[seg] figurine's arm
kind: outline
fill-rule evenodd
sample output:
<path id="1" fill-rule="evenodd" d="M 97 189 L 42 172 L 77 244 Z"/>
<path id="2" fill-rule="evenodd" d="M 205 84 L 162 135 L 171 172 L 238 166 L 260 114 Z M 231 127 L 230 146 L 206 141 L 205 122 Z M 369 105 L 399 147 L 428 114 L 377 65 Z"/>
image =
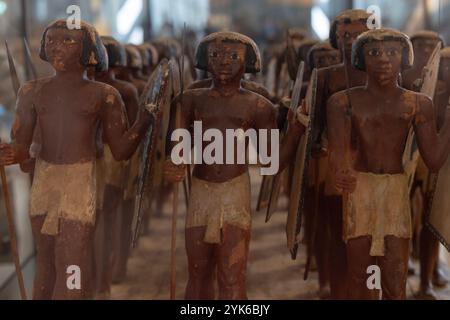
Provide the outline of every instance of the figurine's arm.
<path id="1" fill-rule="evenodd" d="M 185 178 L 186 174 L 186 165 L 177 165 L 173 163 L 173 159 L 171 158 L 172 150 L 178 142 L 172 140 L 172 136 L 175 130 L 182 129 L 189 131 L 193 124 L 192 105 L 192 98 L 189 94 L 178 95 L 171 103 L 171 112 L 168 135 L 167 136 L 167 148 L 166 153 L 168 157 L 164 166 L 164 175 L 167 180 L 172 183 L 182 182 Z M 178 121 L 177 118 L 177 111 L 179 112 L 178 117 Z M 183 157 L 183 154 L 178 155 Z"/>
<path id="2" fill-rule="evenodd" d="M 327 105 L 327 117 L 329 152 L 329 161 L 332 174 L 334 174 L 336 182 L 336 188 L 344 193 L 349 193 L 353 192 L 356 186 L 356 179 L 352 173 L 353 169 L 351 168 L 350 157 L 351 133 L 351 119 L 348 113 L 349 105 L 348 98 L 345 92 L 338 92 L 329 99 Z"/>
<path id="3" fill-rule="evenodd" d="M 279 172 L 281 172 L 295 159 L 294 155 L 297 149 L 300 139 L 304 132 L 304 128 L 297 119 L 295 113 L 289 110 L 288 119 L 289 123 L 287 132 L 280 146 L 279 153 Z M 254 116 L 255 122 L 254 126 L 256 130 L 268 130 L 267 147 L 267 154 L 270 158 L 272 156 L 271 152 L 272 148 L 271 142 L 271 132 L 278 129 L 276 118 L 276 111 L 273 105 L 266 99 L 260 98 L 257 104 L 256 112 Z"/>
<path id="4" fill-rule="evenodd" d="M 16 115 L 12 130 L 11 136 L 12 142 L 9 144 L 0 144 L 0 165 L 6 166 L 21 163 L 30 158 L 29 152 L 33 137 L 37 116 L 33 104 L 33 88 L 34 84 L 28 83 L 21 88 L 18 95 Z"/>
<path id="5" fill-rule="evenodd" d="M 425 163 L 431 172 L 438 172 L 445 162 L 450 151 L 450 113 L 448 107 L 446 111 L 445 120 L 439 134 L 437 131 L 433 104 L 430 98 L 421 94 L 418 99 L 418 109 L 415 117 L 414 126 L 417 137 L 417 140 L 420 153 Z"/>
<path id="6" fill-rule="evenodd" d="M 134 124 L 137 118 L 137 116 L 139 108 L 139 98 L 137 89 L 133 86 L 131 85 L 125 87 L 123 95 L 122 94 L 123 101 L 125 105 L 129 125 Z"/>
<path id="7" fill-rule="evenodd" d="M 132 124 L 130 129 L 127 130 L 127 120 L 125 107 L 120 95 L 114 88 L 110 87 L 105 89 L 106 93 L 102 101 L 103 105 L 101 113 L 101 118 L 103 127 L 104 135 L 114 157 L 118 161 L 124 161 L 131 158 L 151 124 L 152 116 L 148 111 L 143 108 L 139 109 L 136 121 Z"/>

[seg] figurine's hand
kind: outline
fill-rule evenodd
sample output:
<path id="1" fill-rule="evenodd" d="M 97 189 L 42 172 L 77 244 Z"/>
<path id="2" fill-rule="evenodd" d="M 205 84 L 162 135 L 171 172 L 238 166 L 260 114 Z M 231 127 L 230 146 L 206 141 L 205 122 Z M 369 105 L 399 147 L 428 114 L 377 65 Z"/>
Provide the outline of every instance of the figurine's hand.
<path id="1" fill-rule="evenodd" d="M 296 112 L 289 108 L 288 115 L 289 130 L 296 133 L 296 134 L 300 134 L 302 131 L 304 127 L 298 119 Z"/>
<path id="2" fill-rule="evenodd" d="M 354 192 L 356 188 L 357 182 L 357 180 L 355 172 L 351 170 L 342 170 L 337 172 L 335 176 L 336 182 L 336 189 L 344 194 L 350 194 Z"/>
<path id="3" fill-rule="evenodd" d="M 20 167 L 22 172 L 30 174 L 31 173 L 34 171 L 36 159 L 32 158 L 31 158 L 27 160 L 21 163 L 20 162 Z"/>
<path id="4" fill-rule="evenodd" d="M 184 180 L 186 176 L 186 166 L 184 165 L 175 165 L 171 160 L 171 159 L 166 160 L 166 161 L 164 165 L 164 175 L 166 179 L 167 180 L 172 183 L 178 183 L 184 181 Z"/>
<path id="5" fill-rule="evenodd" d="M 7 166 L 12 165 L 16 163 L 16 154 L 15 150 L 13 146 L 9 144 L 5 144 L 1 143 L 0 146 L 0 166 Z"/>
<path id="6" fill-rule="evenodd" d="M 423 78 L 419 78 L 414 81 L 412 85 L 413 91 L 418 92 L 419 92 L 423 89 L 422 88 L 424 82 Z"/>

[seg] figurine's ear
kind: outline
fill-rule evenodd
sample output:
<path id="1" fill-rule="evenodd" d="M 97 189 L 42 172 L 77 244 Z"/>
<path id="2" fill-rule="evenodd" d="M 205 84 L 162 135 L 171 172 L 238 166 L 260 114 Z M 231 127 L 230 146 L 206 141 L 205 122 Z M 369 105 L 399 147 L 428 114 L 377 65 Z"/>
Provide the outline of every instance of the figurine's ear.
<path id="1" fill-rule="evenodd" d="M 247 43 L 246 48 L 246 61 L 245 72 L 248 73 L 253 74 L 257 73 L 261 71 L 261 59 L 259 51 L 251 45 Z"/>
<path id="2" fill-rule="evenodd" d="M 44 61 L 48 61 L 48 59 L 46 55 L 45 48 L 46 35 L 48 31 L 48 29 L 46 29 L 43 34 L 41 39 L 41 43 L 39 55 L 42 60 Z"/>
<path id="3" fill-rule="evenodd" d="M 351 61 L 354 68 L 355 68 L 362 71 L 366 71 L 365 58 L 364 53 L 364 49 L 365 41 L 361 40 L 356 40 L 353 45 L 352 52 L 352 58 L 351 56 L 352 61 Z"/>
<path id="4" fill-rule="evenodd" d="M 330 29 L 329 40 L 332 47 L 336 49 L 339 49 L 337 38 L 337 21 L 333 21 L 332 25 Z"/>
<path id="5" fill-rule="evenodd" d="M 208 52 L 207 54 L 208 46 L 209 42 L 202 42 L 197 46 L 196 57 L 195 66 L 196 68 L 201 70 L 208 71 Z"/>

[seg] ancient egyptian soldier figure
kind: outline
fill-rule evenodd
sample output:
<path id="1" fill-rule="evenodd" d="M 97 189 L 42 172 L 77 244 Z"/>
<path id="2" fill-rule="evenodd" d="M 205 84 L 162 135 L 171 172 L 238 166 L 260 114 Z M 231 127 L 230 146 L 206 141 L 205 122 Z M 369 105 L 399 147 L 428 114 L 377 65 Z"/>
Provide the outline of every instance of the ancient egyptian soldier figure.
<path id="1" fill-rule="evenodd" d="M 324 299 L 328 298 L 330 294 L 329 289 L 329 281 L 331 268 L 329 259 L 330 253 L 330 226 L 328 222 L 328 213 L 323 207 L 317 211 L 321 216 L 317 219 L 321 222 L 321 226 L 316 229 L 314 241 L 309 233 L 312 231 L 312 221 L 314 213 L 314 170 L 311 171 L 310 178 L 310 184 L 307 191 L 308 193 L 305 206 L 307 210 L 305 218 L 305 239 L 309 239 L 313 244 L 307 243 L 307 245 L 314 245 L 312 251 L 316 259 L 319 278 L 319 296 Z M 320 42 L 315 45 L 309 50 L 306 61 L 310 70 L 326 68 L 341 63 L 341 55 L 339 50 L 335 49 L 327 42 Z M 326 157 L 318 157 L 313 160 L 319 162 L 311 167 L 318 165 L 324 167 L 327 161 Z M 319 203 L 319 207 L 324 204 Z"/>
<path id="2" fill-rule="evenodd" d="M 121 238 L 119 233 L 121 219 L 119 211 L 122 204 L 126 175 L 126 163 L 116 161 L 113 156 L 110 148 L 106 142 L 106 137 L 101 137 L 104 142 L 102 162 L 103 175 L 101 179 L 103 191 L 103 204 L 101 208 L 100 214 L 97 218 L 96 237 L 96 248 L 100 249 L 95 258 L 99 262 L 96 266 L 96 274 L 97 296 L 107 298 L 110 294 L 110 288 L 112 279 L 113 261 L 113 244 L 119 242 Z M 116 71 L 126 67 L 127 65 L 127 58 L 125 48 L 117 41 L 111 37 L 102 37 L 102 41 L 107 51 L 109 66 L 108 70 L 103 72 L 97 72 L 95 79 L 97 81 L 105 83 L 115 88 L 119 93 L 124 103 L 129 124 L 135 122 L 138 111 L 138 94 L 136 89 L 131 83 L 116 79 Z"/>
<path id="3" fill-rule="evenodd" d="M 443 271 L 439 265 L 439 241 L 424 223 L 422 223 L 422 229 L 420 233 L 420 265 L 421 269 L 420 274 L 421 282 L 420 289 L 417 299 L 437 299 L 437 296 L 432 286 L 444 287 L 449 281 L 442 275 Z M 439 132 L 444 124 L 446 110 L 450 100 L 450 48 L 446 48 L 441 51 L 441 59 L 440 63 L 438 81 L 433 101 L 438 130 Z M 432 189 L 432 180 L 430 176 L 429 171 L 425 168 L 420 167 L 421 172 L 426 173 L 419 176 L 422 180 L 423 206 L 422 220 L 425 221 L 427 212 L 430 208 L 429 206 Z"/>
<path id="4" fill-rule="evenodd" d="M 306 61 L 309 65 L 310 71 L 316 68 L 320 69 L 339 64 L 342 62 L 341 53 L 336 49 L 331 46 L 329 42 L 320 42 L 311 47 L 308 53 Z"/>
<path id="5" fill-rule="evenodd" d="M 351 56 L 352 44 L 360 34 L 368 30 L 367 23 L 369 15 L 365 10 L 349 10 L 341 13 L 334 19 L 330 32 L 330 44 L 342 53 L 343 64 L 332 66 L 318 70 L 318 81 L 316 99 L 316 115 L 318 119 L 320 128 L 313 133 L 315 141 L 313 157 L 327 157 L 327 147 L 326 112 L 328 99 L 335 93 L 347 88 L 366 84 L 366 75 L 363 71 L 357 70 L 351 65 Z M 320 181 L 322 191 L 320 201 L 324 205 L 319 211 L 324 210 L 325 214 L 319 213 L 319 217 L 327 217 L 328 221 L 318 220 L 317 226 L 329 225 L 331 233 L 330 254 L 330 266 L 333 271 L 330 276 L 331 299 L 344 299 L 346 295 L 346 260 L 345 245 L 342 239 L 342 198 L 336 191 L 327 167 L 327 162 L 320 161 L 325 164 L 319 168 L 321 172 L 319 176 L 324 178 Z M 346 73 L 349 79 L 347 84 Z"/>
<path id="6" fill-rule="evenodd" d="M 414 57 L 411 43 L 408 37 L 400 32 L 392 29 L 380 29 L 369 31 L 359 36 L 353 46 L 352 63 L 354 67 L 367 72 L 367 84 L 337 93 L 331 97 L 328 103 L 328 118 L 330 165 L 335 176 L 336 188 L 343 192 L 345 209 L 343 214 L 344 226 L 343 237 L 347 244 L 348 286 L 349 299 L 379 299 L 379 290 L 370 290 L 367 284 L 369 267 L 376 265 L 380 268 L 383 299 L 405 299 L 408 268 L 409 247 L 412 231 L 410 210 L 408 177 L 403 166 L 403 156 L 408 135 L 412 126 L 417 137 L 419 150 L 426 164 L 432 172 L 438 171 L 447 158 L 450 148 L 450 114 L 446 114 L 444 124 L 439 135 L 437 132 L 432 101 L 429 97 L 401 88 L 399 84 L 399 75 L 401 71 L 412 66 Z"/>
<path id="7" fill-rule="evenodd" d="M 48 61 L 57 72 L 54 76 L 23 84 L 18 97 L 16 119 L 12 134 L 12 144 L 0 144 L 0 163 L 5 166 L 22 162 L 29 158 L 29 151 L 37 119 L 40 127 L 42 147 L 36 162 L 35 175 L 30 197 L 30 208 L 31 222 L 37 250 L 37 269 L 34 288 L 34 299 L 84 299 L 92 297 L 91 267 L 92 263 L 91 249 L 95 222 L 96 196 L 96 137 L 98 125 L 102 124 L 106 140 L 116 161 L 125 161 L 132 155 L 151 122 L 152 115 L 144 109 L 139 110 L 136 122 L 127 130 L 126 115 L 121 97 L 115 89 L 105 84 L 88 80 L 86 76 L 86 67 L 99 64 L 105 64 L 106 60 L 99 35 L 93 27 L 83 22 L 80 30 L 69 30 L 64 19 L 51 24 L 45 31 L 42 38 L 41 57 L 44 61 Z M 81 287 L 74 283 L 75 288 L 70 289 L 67 285 L 68 266 L 74 266 L 75 272 L 79 271 Z"/>
<path id="8" fill-rule="evenodd" d="M 239 164 L 201 164 L 194 167 L 188 213 L 186 220 L 186 246 L 189 268 L 189 279 L 186 291 L 186 299 L 214 299 L 215 294 L 214 287 L 216 268 L 220 299 L 246 299 L 246 270 L 251 229 L 250 186 L 248 166 Z M 217 129 L 224 134 L 226 129 L 277 129 L 274 106 L 261 96 L 242 88 L 241 81 L 244 73 L 254 73 L 260 70 L 260 58 L 257 46 L 250 38 L 237 33 L 219 32 L 210 35 L 203 39 L 197 49 L 196 68 L 212 73 L 213 85 L 208 88 L 188 90 L 181 99 L 182 128 L 192 131 L 194 121 L 201 121 L 205 130 L 210 129 Z M 291 160 L 303 128 L 291 114 L 289 131 L 282 145 L 280 153 L 280 171 Z M 164 170 L 169 181 L 183 181 L 185 174 L 185 166 L 176 166 L 169 159 Z M 173 108 L 180 107 L 179 100 L 175 100 Z"/>
<path id="9" fill-rule="evenodd" d="M 418 89 L 415 83 L 417 80 L 422 78 L 422 72 L 438 43 L 444 44 L 442 39 L 439 34 L 433 31 L 424 30 L 416 33 L 411 36 L 411 41 L 413 45 L 415 59 L 414 64 L 411 69 L 405 70 L 402 74 L 402 86 L 407 89 L 415 91 Z"/>

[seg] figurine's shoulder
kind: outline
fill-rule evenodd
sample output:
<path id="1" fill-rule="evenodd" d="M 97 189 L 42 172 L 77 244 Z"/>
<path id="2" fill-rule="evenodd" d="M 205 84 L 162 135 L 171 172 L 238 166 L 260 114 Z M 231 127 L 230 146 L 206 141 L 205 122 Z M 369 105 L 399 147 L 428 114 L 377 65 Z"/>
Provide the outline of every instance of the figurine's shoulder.
<path id="1" fill-rule="evenodd" d="M 18 93 L 19 97 L 28 96 L 33 96 L 37 93 L 41 91 L 42 91 L 43 87 L 51 82 L 53 77 L 44 77 L 46 78 L 42 78 L 35 80 L 25 82 L 20 88 Z"/>
<path id="2" fill-rule="evenodd" d="M 242 83 L 242 87 L 250 91 L 257 93 L 262 96 L 266 98 L 266 99 L 270 99 L 270 94 L 266 87 L 259 83 L 252 81 L 243 80 Z"/>
<path id="3" fill-rule="evenodd" d="M 350 102 L 352 98 L 352 97 L 356 99 L 363 97 L 366 93 L 366 91 L 364 87 L 353 87 L 353 88 L 340 91 L 337 92 L 332 95 L 331 96 L 328 101 L 328 109 L 332 108 L 337 109 L 346 109 L 350 106 Z"/>
<path id="4" fill-rule="evenodd" d="M 341 64 L 338 64 L 322 68 L 318 69 L 317 68 L 318 76 L 319 78 L 323 77 L 338 76 L 342 76 L 342 73 L 345 69 L 345 67 L 343 63 L 339 63 Z"/>
<path id="5" fill-rule="evenodd" d="M 256 107 L 258 112 L 266 111 L 271 112 L 275 110 L 275 106 L 272 103 L 272 102 L 262 95 L 256 92 L 248 90 L 249 89 L 243 88 L 240 90 L 240 94 L 245 100 L 250 105 Z"/>
<path id="6" fill-rule="evenodd" d="M 121 95 L 127 97 L 133 97 L 131 96 L 139 97 L 138 91 L 135 86 L 128 82 L 122 80 L 118 80 L 118 78 L 114 83 L 114 87 L 118 90 Z"/>

